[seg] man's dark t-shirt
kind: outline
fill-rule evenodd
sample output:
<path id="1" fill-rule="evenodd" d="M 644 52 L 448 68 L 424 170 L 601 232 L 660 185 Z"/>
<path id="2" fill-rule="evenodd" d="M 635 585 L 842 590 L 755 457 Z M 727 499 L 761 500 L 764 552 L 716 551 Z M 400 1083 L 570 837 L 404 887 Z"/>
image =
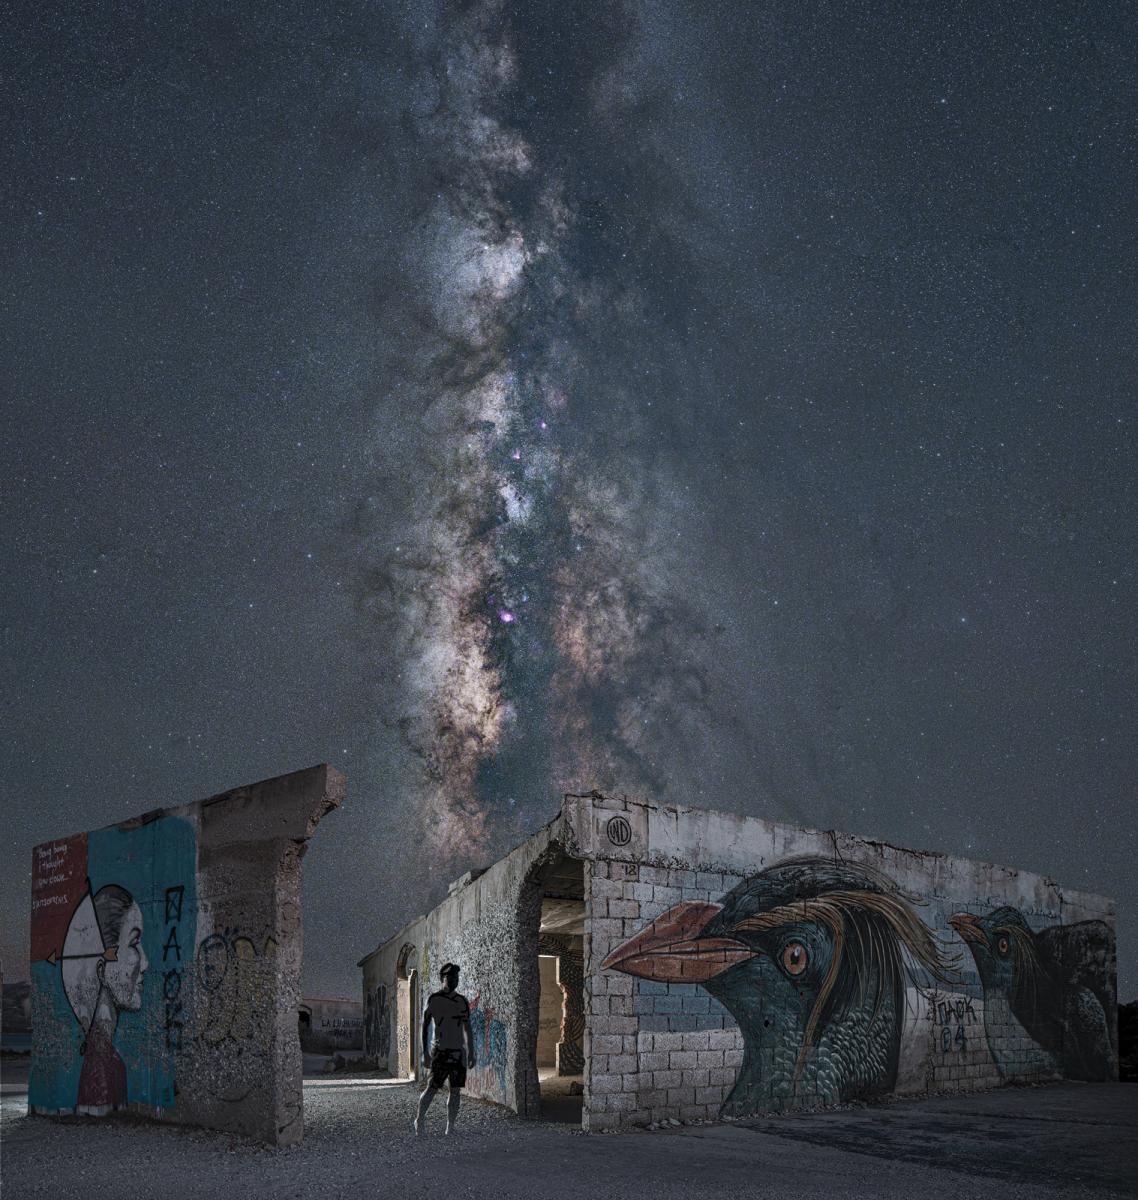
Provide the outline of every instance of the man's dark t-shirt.
<path id="1" fill-rule="evenodd" d="M 425 1010 L 435 1024 L 431 1060 L 430 1087 L 440 1088 L 447 1082 L 453 1088 L 463 1088 L 466 1079 L 465 1044 L 465 1031 L 469 1023 L 469 1005 L 465 996 L 457 992 L 438 991 L 429 997 Z"/>
<path id="2" fill-rule="evenodd" d="M 465 1046 L 465 1030 L 469 1023 L 469 1004 L 466 997 L 457 991 L 449 992 L 439 990 L 430 996 L 425 1010 L 434 1022 L 433 1047 L 447 1050 L 463 1050 Z"/>

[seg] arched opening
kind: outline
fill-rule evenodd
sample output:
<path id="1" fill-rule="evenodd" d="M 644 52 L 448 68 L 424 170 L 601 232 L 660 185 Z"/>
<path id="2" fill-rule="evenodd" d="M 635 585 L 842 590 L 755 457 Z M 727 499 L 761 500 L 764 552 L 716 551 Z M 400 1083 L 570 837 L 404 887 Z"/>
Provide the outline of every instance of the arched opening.
<path id="1" fill-rule="evenodd" d="M 298 1011 L 298 1034 L 302 1053 L 308 1051 L 310 1045 L 312 1030 L 312 1017 L 310 1009 L 302 1006 Z"/>
<path id="2" fill-rule="evenodd" d="M 422 1007 L 419 991 L 419 972 L 411 965 L 415 954 L 415 947 L 408 942 L 401 947 L 396 967 L 396 1053 L 392 1073 L 401 1078 L 415 1078 L 418 1072 L 420 1056 L 420 1026 Z"/>

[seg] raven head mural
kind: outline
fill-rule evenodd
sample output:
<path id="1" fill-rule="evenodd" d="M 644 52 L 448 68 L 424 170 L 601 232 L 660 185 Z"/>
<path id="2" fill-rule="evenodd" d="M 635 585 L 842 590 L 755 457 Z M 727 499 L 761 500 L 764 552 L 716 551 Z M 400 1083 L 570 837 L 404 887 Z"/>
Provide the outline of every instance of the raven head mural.
<path id="1" fill-rule="evenodd" d="M 1032 932 L 1020 910 L 1006 905 L 981 918 L 964 912 L 949 917 L 948 922 L 967 945 L 975 962 L 986 999 L 997 994 L 1010 997 L 1018 991 L 1026 1002 L 1029 992 L 1033 1004 L 1040 968 Z"/>
<path id="2" fill-rule="evenodd" d="M 779 863 L 742 882 L 717 903 L 684 902 L 668 910 L 606 958 L 601 966 L 657 981 L 700 984 L 732 1013 L 743 1036 L 744 1056 L 737 1080 L 721 1111 L 726 1115 L 741 1116 L 788 1105 L 801 1098 L 830 1103 L 892 1090 L 896 1079 L 907 974 L 911 963 L 924 968 L 931 977 L 948 982 L 947 969 L 932 935 L 911 908 L 911 899 L 871 867 L 805 856 Z"/>
<path id="3" fill-rule="evenodd" d="M 984 992 L 985 1033 L 994 1059 L 1004 1077 L 1031 1074 L 1048 1067 L 1070 1078 L 1095 1080 L 1112 1079 L 1117 1052 L 1114 935 L 1108 924 L 1095 920 L 1053 926 L 1033 933 L 1021 911 L 1006 905 L 981 918 L 961 911 L 948 920 L 970 949 Z M 1047 1058 L 1009 1055 L 1008 1032 L 1021 1030 Z"/>

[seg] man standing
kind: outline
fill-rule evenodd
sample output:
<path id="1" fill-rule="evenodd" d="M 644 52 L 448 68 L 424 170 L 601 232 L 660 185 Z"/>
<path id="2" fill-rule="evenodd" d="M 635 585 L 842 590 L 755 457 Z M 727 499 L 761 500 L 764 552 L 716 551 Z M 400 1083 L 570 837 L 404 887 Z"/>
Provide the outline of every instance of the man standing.
<path id="1" fill-rule="evenodd" d="M 462 1088 L 465 1084 L 466 1070 L 476 1065 L 468 1002 L 465 996 L 458 992 L 459 966 L 448 962 L 439 970 L 444 987 L 429 997 L 424 1014 L 422 1029 L 423 1063 L 430 1071 L 427 1087 L 421 1094 L 413 1127 L 416 1135 L 421 1132 L 427 1110 L 444 1081 L 449 1083 L 446 1134 L 452 1133 L 456 1124 Z M 431 1051 L 427 1050 L 432 1020 L 435 1031 Z M 467 1052 L 464 1059 L 464 1040 Z"/>

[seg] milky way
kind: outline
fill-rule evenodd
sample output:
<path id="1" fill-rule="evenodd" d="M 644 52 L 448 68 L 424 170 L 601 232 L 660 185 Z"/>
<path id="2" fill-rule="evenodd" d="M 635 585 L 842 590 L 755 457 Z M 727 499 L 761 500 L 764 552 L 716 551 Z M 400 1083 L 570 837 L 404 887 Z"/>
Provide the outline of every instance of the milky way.
<path id="1" fill-rule="evenodd" d="M 605 405 L 620 418 L 619 436 L 635 442 L 647 418 L 622 393 L 621 384 L 580 370 L 580 356 L 603 327 L 623 327 L 632 338 L 642 299 L 617 269 L 581 270 L 588 233 L 568 181 L 506 117 L 519 86 L 515 41 L 502 4 L 484 4 L 454 23 L 426 74 L 435 103 L 416 129 L 437 170 L 438 188 L 421 221 L 406 267 L 424 286 L 413 382 L 422 396 L 432 470 L 429 510 L 407 527 L 372 580 L 376 614 L 401 640 L 400 726 L 422 765 L 421 817 L 434 849 L 456 858 L 486 849 L 489 837 L 523 829 L 534 812 L 546 812 L 561 790 L 586 787 L 663 790 L 653 742 L 671 706 L 699 704 L 706 684 L 679 642 L 699 628 L 669 571 L 662 498 L 673 482 L 661 471 L 619 470 L 619 455 L 574 424 L 585 389 L 592 410 Z"/>
<path id="2" fill-rule="evenodd" d="M 8 822 L 0 885 L 4 969 L 25 959 L 30 846 L 324 760 L 347 771 L 349 799 L 306 856 L 306 986 L 318 994 L 355 994 L 357 955 L 554 815 L 561 790 L 601 789 L 856 833 L 1044 872 L 1068 885 L 1119 897 L 1120 991 L 1134 995 L 1134 709 L 1137 588 L 1133 294 L 1138 272 L 1133 5 L 718 4 L 335 0 L 247 6 L 203 0 L 193 5 L 73 6 L 61 24 L 48 6 L 23 6 L 13 23 L 2 242 L 7 313 L 0 340 L 9 409 L 2 457 Z"/>

